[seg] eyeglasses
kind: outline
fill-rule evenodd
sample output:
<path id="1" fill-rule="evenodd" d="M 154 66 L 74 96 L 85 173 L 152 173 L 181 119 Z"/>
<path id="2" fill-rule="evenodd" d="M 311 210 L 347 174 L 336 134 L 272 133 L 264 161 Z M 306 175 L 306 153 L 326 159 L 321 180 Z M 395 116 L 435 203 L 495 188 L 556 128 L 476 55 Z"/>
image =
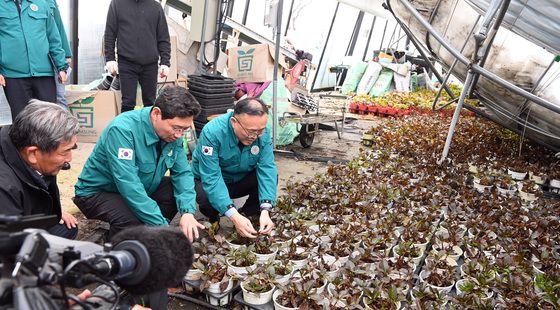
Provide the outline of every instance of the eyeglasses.
<path id="1" fill-rule="evenodd" d="M 174 127 L 172 127 L 173 132 L 176 134 L 180 134 L 182 135 L 186 130 L 187 132 L 188 128 Z"/>
<path id="2" fill-rule="evenodd" d="M 238 119 L 234 116 L 233 117 L 240 126 L 242 127 L 246 134 L 249 138 L 253 138 L 260 137 L 264 132 L 265 128 L 258 130 L 249 130 L 244 127 Z"/>

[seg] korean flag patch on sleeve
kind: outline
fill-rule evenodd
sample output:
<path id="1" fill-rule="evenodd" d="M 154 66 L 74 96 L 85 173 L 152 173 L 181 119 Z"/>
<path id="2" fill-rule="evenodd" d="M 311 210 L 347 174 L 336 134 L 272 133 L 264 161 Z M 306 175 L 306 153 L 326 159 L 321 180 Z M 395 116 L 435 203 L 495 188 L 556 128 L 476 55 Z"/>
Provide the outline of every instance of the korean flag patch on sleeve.
<path id="1" fill-rule="evenodd" d="M 133 158 L 133 150 L 131 149 L 123 148 L 119 148 L 118 151 L 118 159 L 128 160 L 132 160 Z"/>
<path id="2" fill-rule="evenodd" d="M 213 152 L 213 148 L 209 146 L 203 146 L 202 149 L 202 154 L 208 156 L 212 156 Z"/>

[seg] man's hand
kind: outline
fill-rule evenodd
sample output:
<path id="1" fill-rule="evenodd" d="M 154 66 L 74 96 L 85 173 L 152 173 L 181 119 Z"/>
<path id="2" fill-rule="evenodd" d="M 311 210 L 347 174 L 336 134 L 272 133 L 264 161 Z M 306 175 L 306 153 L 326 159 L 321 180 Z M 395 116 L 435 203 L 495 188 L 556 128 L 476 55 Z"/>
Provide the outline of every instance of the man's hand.
<path id="1" fill-rule="evenodd" d="M 269 212 L 265 210 L 264 209 L 261 213 L 259 221 L 260 223 L 260 227 L 259 234 L 270 234 L 274 226 L 274 224 L 271 219 L 269 215 Z"/>
<path id="2" fill-rule="evenodd" d="M 161 65 L 159 69 L 159 74 L 160 78 L 164 78 L 168 76 L 170 68 L 166 65 Z"/>
<path id="3" fill-rule="evenodd" d="M 59 74 L 59 81 L 62 85 L 63 84 L 65 83 L 67 79 L 67 75 L 66 71 L 60 71 Z"/>
<path id="4" fill-rule="evenodd" d="M 250 220 L 242 215 L 238 213 L 234 213 L 230 218 L 240 236 L 252 238 L 256 238 L 257 232 L 253 227 Z"/>
<path id="5" fill-rule="evenodd" d="M 204 230 L 206 228 L 195 219 L 193 214 L 187 213 L 186 213 L 181 216 L 180 223 L 180 227 L 183 232 L 188 239 L 192 242 L 199 237 L 199 234 L 198 229 L 200 229 Z"/>
<path id="6" fill-rule="evenodd" d="M 106 67 L 107 72 L 114 76 L 118 74 L 119 74 L 118 69 L 118 65 L 116 61 L 108 61 L 106 64 L 105 69 Z"/>
<path id="7" fill-rule="evenodd" d="M 63 211 L 61 215 L 61 219 L 59 223 L 61 224 L 65 224 L 68 229 L 71 229 L 76 227 L 78 223 L 77 219 L 71 214 Z"/>
<path id="8" fill-rule="evenodd" d="M 0 86 L 6 86 L 6 82 L 4 76 L 0 74 Z"/>

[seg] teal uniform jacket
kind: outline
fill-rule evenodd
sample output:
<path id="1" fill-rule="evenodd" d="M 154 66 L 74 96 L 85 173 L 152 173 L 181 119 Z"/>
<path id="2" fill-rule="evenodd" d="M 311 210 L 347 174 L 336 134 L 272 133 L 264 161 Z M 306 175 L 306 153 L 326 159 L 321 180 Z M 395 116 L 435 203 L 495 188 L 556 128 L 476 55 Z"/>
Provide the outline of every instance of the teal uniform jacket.
<path id="1" fill-rule="evenodd" d="M 238 147 L 239 140 L 235 135 L 231 123 L 232 111 L 208 122 L 203 129 L 192 158 L 193 171 L 195 178 L 200 179 L 204 190 L 212 206 L 223 215 L 233 202 L 229 195 L 226 184 L 238 182 L 246 175 L 255 169 L 259 186 L 259 198 L 261 202 L 268 200 L 275 206 L 277 187 L 277 169 L 275 164 L 271 134 L 267 128 L 262 136 L 255 140 L 252 145 L 244 147 L 242 151 Z"/>
<path id="2" fill-rule="evenodd" d="M 148 196 L 156 191 L 165 174 L 169 169 L 178 210 L 181 214 L 186 213 L 196 213 L 196 196 L 193 175 L 183 147 L 183 139 L 179 139 L 174 142 L 163 144 L 160 158 L 157 160 L 157 145 L 160 141 L 150 121 L 150 115 L 151 107 L 140 109 L 121 114 L 113 120 L 103 132 L 82 171 L 75 186 L 75 196 L 83 197 L 102 192 L 120 193 L 132 211 L 140 221 L 150 226 L 168 225 L 168 220 L 164 218 L 156 202 Z"/>
<path id="3" fill-rule="evenodd" d="M 51 8 L 53 12 L 54 19 L 61 39 L 62 48 L 63 48 L 65 54 L 65 58 L 72 58 L 72 52 L 67 36 L 58 7 L 56 0 L 50 0 L 51 2 Z"/>
<path id="4" fill-rule="evenodd" d="M 22 0 L 20 15 L 13 0 L 0 0 L 0 74 L 8 78 L 23 78 L 49 76 L 54 76 L 53 67 L 49 53 L 58 70 L 66 69 L 65 53 L 62 47 L 61 40 L 54 18 L 51 0 Z"/>

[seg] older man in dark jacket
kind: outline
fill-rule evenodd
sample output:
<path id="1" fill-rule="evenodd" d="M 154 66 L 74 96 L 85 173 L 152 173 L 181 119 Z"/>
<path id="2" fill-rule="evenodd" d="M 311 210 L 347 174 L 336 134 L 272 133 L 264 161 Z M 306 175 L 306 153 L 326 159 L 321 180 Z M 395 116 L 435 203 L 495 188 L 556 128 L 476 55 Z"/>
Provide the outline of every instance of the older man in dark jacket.
<path id="1" fill-rule="evenodd" d="M 59 224 L 46 228 L 49 233 L 66 238 L 74 239 L 78 232 L 76 217 L 66 212 L 62 211 L 56 177 L 59 171 L 69 166 L 72 156 L 72 150 L 76 148 L 77 134 L 79 127 L 78 120 L 66 109 L 55 104 L 33 100 L 15 119 L 13 125 L 0 128 L 0 194 L 0 214 L 9 215 L 31 215 L 36 214 L 57 215 L 60 220 Z"/>

